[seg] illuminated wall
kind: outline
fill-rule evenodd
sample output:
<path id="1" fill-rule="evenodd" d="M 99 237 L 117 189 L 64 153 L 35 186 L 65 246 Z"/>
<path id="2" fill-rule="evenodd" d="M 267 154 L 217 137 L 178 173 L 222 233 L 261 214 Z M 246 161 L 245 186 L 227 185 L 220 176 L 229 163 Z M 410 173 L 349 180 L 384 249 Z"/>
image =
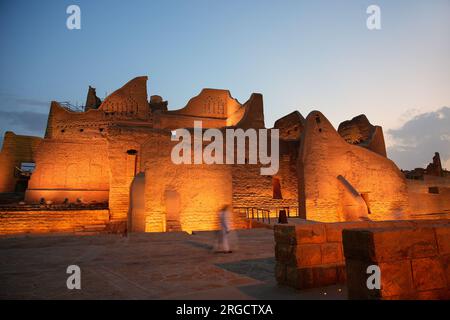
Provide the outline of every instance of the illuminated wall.
<path id="1" fill-rule="evenodd" d="M 407 179 L 409 200 L 411 214 L 415 215 L 438 214 L 446 213 L 449 218 L 450 216 L 450 177 L 441 177 L 424 175 L 422 180 L 413 180 Z"/>
<path id="2" fill-rule="evenodd" d="M 154 128 L 170 129 L 186 128 L 193 127 L 193 121 L 202 121 L 203 128 L 221 128 L 227 126 L 234 126 L 242 128 L 264 128 L 264 118 L 262 94 L 253 93 L 248 100 L 242 105 L 235 99 L 230 94 L 229 90 L 211 89 L 203 89 L 198 96 L 192 98 L 184 108 L 178 110 L 160 111 L 153 113 L 152 118 Z"/>
<path id="3" fill-rule="evenodd" d="M 328 222 L 354 220 L 360 217 L 381 220 L 402 218 L 409 211 L 408 204 L 408 195 L 406 181 L 402 173 L 392 161 L 372 151 L 362 147 L 349 144 L 339 135 L 327 119 L 319 111 L 313 111 L 308 115 L 301 143 L 299 158 L 299 176 L 300 186 L 299 191 L 300 207 L 306 214 L 307 219 Z M 366 207 L 358 207 L 362 202 Z M 358 211 L 355 217 L 355 206 Z"/>
<path id="4" fill-rule="evenodd" d="M 0 153 L 0 192 L 14 192 L 18 178 L 14 175 L 15 167 L 21 168 L 21 162 L 26 162 L 35 163 L 35 153 L 43 138 L 17 135 L 9 131 L 5 133 L 2 149 Z"/>
<path id="5" fill-rule="evenodd" d="M 232 181 L 231 168 L 226 165 L 201 165 L 173 164 L 170 155 L 172 148 L 176 143 L 170 141 L 170 132 L 153 135 L 153 139 L 143 146 L 143 161 L 145 165 L 145 173 L 146 225 L 146 231 L 172 231 L 181 230 L 189 232 L 193 230 L 219 230 L 218 212 L 223 205 L 232 203 Z M 233 227 L 245 227 L 245 221 L 236 216 L 231 219 Z"/>
<path id="6" fill-rule="evenodd" d="M 274 197 L 273 188 L 273 176 L 260 175 L 260 165 L 249 165 L 251 164 L 241 165 L 236 164 L 232 166 L 233 202 L 233 207 L 252 207 L 262 209 L 273 209 L 272 216 L 276 216 L 275 208 L 291 207 L 293 210 L 298 207 L 298 184 L 296 166 L 296 155 L 297 149 L 294 148 L 291 153 L 281 148 L 280 155 L 280 165 L 278 173 L 275 176 L 280 183 L 281 198 Z"/>
<path id="7" fill-rule="evenodd" d="M 33 211 L 0 211 L 0 235 L 6 235 L 30 233 L 36 234 L 39 233 L 49 233 L 53 232 L 62 233 L 68 233 L 91 234 L 99 232 L 104 232 L 109 221 L 109 210 L 70 210 L 48 211 L 35 210 Z"/>
<path id="8" fill-rule="evenodd" d="M 111 213 L 111 219 L 115 222 L 123 222 L 127 221 L 127 216 L 129 212 L 130 188 L 135 175 L 144 171 L 142 164 L 142 145 L 152 137 L 152 129 L 144 127 L 136 127 L 124 125 L 116 125 L 108 129 L 108 156 L 110 168 L 110 183 L 109 206 Z"/>
<path id="9" fill-rule="evenodd" d="M 261 94 L 255 93 L 242 105 L 226 90 L 204 89 L 182 109 L 170 111 L 165 107 L 158 108 L 147 101 L 147 77 L 136 77 L 107 97 L 98 108 L 82 112 L 74 112 L 52 101 L 45 140 L 29 140 L 24 152 L 33 151 L 32 159 L 36 161 L 36 170 L 31 179 L 26 194 L 26 202 L 38 202 L 42 198 L 56 202 L 81 200 L 85 202 L 109 202 L 109 224 L 122 231 L 130 221 L 130 190 L 134 177 L 139 174 L 144 181 L 145 207 L 136 219 L 143 219 L 134 225 L 143 226 L 146 231 L 213 230 L 218 229 L 218 211 L 225 204 L 263 209 L 299 206 L 301 216 L 314 220 L 330 222 L 365 219 L 379 220 L 403 218 L 413 211 L 424 213 L 448 208 L 448 182 L 442 183 L 440 195 L 430 194 L 425 187 L 407 183 L 403 175 L 393 162 L 385 157 L 384 140 L 381 127 L 371 125 L 365 117 L 360 116 L 342 125 L 340 135 L 320 112 L 314 111 L 306 119 L 297 111 L 278 120 L 274 127 L 280 130 L 280 165 L 278 173 L 274 177 L 260 175 L 260 165 L 239 164 L 231 165 L 175 165 L 169 156 L 176 142 L 171 141 L 171 129 L 192 128 L 195 120 L 203 120 L 203 128 L 265 128 L 263 99 Z M 231 224 L 235 228 L 248 226 L 243 212 L 234 211 Z M 13 162 L 4 151 L 0 156 L 0 170 L 5 173 Z M 20 150 L 12 143 L 5 141 L 4 150 Z M 10 184 L 2 173 L 0 187 Z M 18 141 L 15 135 L 9 133 L 10 141 Z"/>
<path id="10" fill-rule="evenodd" d="M 27 203 L 39 202 L 41 198 L 52 201 L 56 203 L 62 203 L 66 198 L 71 202 L 75 202 L 78 198 L 84 202 L 105 202 L 108 200 L 109 186 L 109 170 L 108 153 L 106 140 L 102 139 L 92 140 L 74 140 L 44 139 L 36 153 L 36 168 L 30 180 L 25 199 Z"/>

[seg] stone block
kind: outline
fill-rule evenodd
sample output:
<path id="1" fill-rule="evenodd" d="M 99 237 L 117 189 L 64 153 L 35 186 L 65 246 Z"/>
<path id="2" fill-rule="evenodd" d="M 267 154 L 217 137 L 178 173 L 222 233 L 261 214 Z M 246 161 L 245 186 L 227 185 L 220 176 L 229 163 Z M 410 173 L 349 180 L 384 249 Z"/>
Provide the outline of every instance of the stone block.
<path id="1" fill-rule="evenodd" d="M 297 279 L 297 288 L 300 289 L 307 289 L 316 287 L 316 285 L 314 282 L 314 276 L 313 269 L 311 268 L 298 268 L 297 271 L 298 278 Z"/>
<path id="2" fill-rule="evenodd" d="M 441 252 L 446 252 L 447 241 L 447 225 L 430 223 L 420 228 L 420 221 L 416 221 L 414 228 L 401 227 L 397 228 L 386 228 L 362 230 L 343 230 L 343 238 L 344 254 L 346 258 L 347 284 L 350 299 L 448 299 L 450 284 L 450 254 L 441 255 Z M 366 272 L 367 268 L 371 263 L 380 266 L 381 276 L 381 290 L 372 291 L 367 288 L 366 281 L 369 276 Z"/>
<path id="3" fill-rule="evenodd" d="M 409 259 L 436 256 L 438 253 L 436 240 L 433 229 L 429 227 L 427 228 L 417 228 L 413 229 L 409 228 L 375 229 L 364 230 L 356 229 L 343 231 L 344 239 L 344 256 L 350 258 L 356 258 L 362 260 L 377 262 L 394 261 L 402 259 Z"/>
<path id="4" fill-rule="evenodd" d="M 425 291 L 418 292 L 415 297 L 416 300 L 450 300 L 450 290 L 446 288 L 442 289 L 440 289 Z"/>
<path id="5" fill-rule="evenodd" d="M 386 229 L 374 232 L 375 259 L 379 262 L 384 261 L 393 261 L 401 259 L 420 258 L 425 257 L 436 256 L 438 253 L 436 239 L 432 228 L 418 228 L 416 229 L 397 228 L 393 229 Z"/>
<path id="6" fill-rule="evenodd" d="M 447 226 L 443 225 L 441 226 L 437 226 L 434 228 L 436 236 L 436 239 L 438 244 L 439 254 L 442 255 L 450 254 L 450 226 Z"/>
<path id="7" fill-rule="evenodd" d="M 313 274 L 313 281 L 314 287 L 318 287 L 334 285 L 338 283 L 337 265 L 323 265 L 323 266 L 319 266 L 315 267 L 312 268 Z"/>
<path id="8" fill-rule="evenodd" d="M 366 299 L 379 299 L 381 295 L 380 290 L 369 290 L 367 286 L 367 279 L 369 275 L 367 273 L 367 268 L 371 263 L 369 262 L 351 259 L 346 259 L 346 278 L 347 282 L 348 294 L 349 299 L 355 300 Z"/>
<path id="9" fill-rule="evenodd" d="M 298 244 L 316 244 L 325 243 L 326 239 L 325 224 L 323 223 L 318 223 L 314 224 L 308 224 L 296 225 L 295 228 L 296 236 L 296 240 Z"/>
<path id="10" fill-rule="evenodd" d="M 365 228 L 369 227 L 369 222 L 365 221 L 356 221 L 352 222 L 329 223 L 325 224 L 327 242 L 342 242 L 342 232 L 344 229 L 348 229 Z"/>
<path id="11" fill-rule="evenodd" d="M 412 267 L 412 271 L 414 282 L 415 289 L 419 291 L 424 291 L 428 290 L 445 288 L 447 284 L 446 281 L 443 265 L 442 266 L 441 261 L 437 256 L 432 258 L 413 259 L 411 263 Z"/>
<path id="12" fill-rule="evenodd" d="M 409 260 L 399 260 L 401 261 L 396 261 L 380 263 L 379 265 L 381 272 L 381 294 L 382 298 L 393 296 L 407 296 L 414 292 L 414 288 L 411 269 L 411 264 Z"/>
<path id="13" fill-rule="evenodd" d="M 384 221 L 369 221 L 368 224 L 369 228 L 399 228 L 403 227 L 408 228 L 412 228 L 416 227 L 416 225 L 414 221 L 408 220 L 388 220 Z"/>
<path id="14" fill-rule="evenodd" d="M 343 252 L 346 259 L 352 259 L 366 261 L 374 261 L 375 257 L 373 237 L 373 233 L 365 229 L 344 229 L 343 232 Z"/>
<path id="15" fill-rule="evenodd" d="M 449 255 L 445 255 L 440 257 L 443 268 L 447 281 L 447 286 L 450 290 L 450 253 Z"/>
<path id="16" fill-rule="evenodd" d="M 323 264 L 331 264 L 344 263 L 344 261 L 342 251 L 342 244 L 340 243 L 326 243 L 321 245 L 322 261 Z"/>
<path id="17" fill-rule="evenodd" d="M 274 226 L 274 232 L 275 242 L 278 243 L 290 244 L 292 245 L 297 243 L 296 239 L 296 235 L 295 226 L 293 225 L 280 225 L 278 224 Z"/>
<path id="18" fill-rule="evenodd" d="M 277 262 L 275 266 L 275 273 L 276 279 L 279 284 L 286 284 L 287 280 L 287 267 L 285 264 L 278 262 Z"/>
<path id="19" fill-rule="evenodd" d="M 299 280 L 299 272 L 297 267 L 295 266 L 288 266 L 290 265 L 286 266 L 286 283 L 288 286 L 296 288 L 296 289 L 300 289 Z"/>
<path id="20" fill-rule="evenodd" d="M 275 257 L 276 261 L 284 264 L 295 265 L 296 263 L 296 246 L 285 243 L 276 243 L 275 248 Z"/>
<path id="21" fill-rule="evenodd" d="M 369 289 L 367 286 L 367 280 L 371 275 L 367 273 L 367 269 L 371 262 L 350 259 L 346 259 L 347 279 L 347 283 L 349 299 L 388 299 L 392 298 L 397 299 L 403 299 L 414 294 L 414 289 L 410 261 L 406 260 L 393 262 L 386 262 L 379 265 L 381 273 L 381 289 Z"/>
<path id="22" fill-rule="evenodd" d="M 299 289 L 306 289 L 326 286 L 333 285 L 338 283 L 342 283 L 338 273 L 339 273 L 337 268 L 341 266 L 333 265 L 323 265 L 325 266 L 303 267 L 298 268 L 287 266 L 287 284 L 292 287 Z"/>
<path id="23" fill-rule="evenodd" d="M 337 283 L 344 284 L 347 282 L 346 267 L 344 263 L 340 264 L 338 264 L 336 268 L 337 270 Z"/>
<path id="24" fill-rule="evenodd" d="M 321 246 L 320 244 L 303 244 L 297 246 L 295 251 L 296 255 L 297 266 L 302 267 L 319 265 L 322 263 Z"/>

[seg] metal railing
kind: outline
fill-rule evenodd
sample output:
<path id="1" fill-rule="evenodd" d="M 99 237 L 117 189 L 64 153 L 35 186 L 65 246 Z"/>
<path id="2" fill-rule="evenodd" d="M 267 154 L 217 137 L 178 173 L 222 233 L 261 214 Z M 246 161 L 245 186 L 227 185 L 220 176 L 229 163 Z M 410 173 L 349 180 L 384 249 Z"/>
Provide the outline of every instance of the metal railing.
<path id="1" fill-rule="evenodd" d="M 69 111 L 76 112 L 82 112 L 85 110 L 85 106 L 74 105 L 72 104 L 68 101 L 58 101 L 59 104 L 64 108 Z"/>
<path id="2" fill-rule="evenodd" d="M 285 210 L 287 217 L 299 217 L 299 212 L 298 207 L 282 206 L 284 207 L 256 208 L 258 207 L 233 207 L 234 211 L 238 211 L 241 215 L 245 213 L 246 219 L 255 219 L 258 221 L 266 222 L 266 221 L 270 224 L 272 220 L 278 221 L 279 215 L 281 210 Z"/>

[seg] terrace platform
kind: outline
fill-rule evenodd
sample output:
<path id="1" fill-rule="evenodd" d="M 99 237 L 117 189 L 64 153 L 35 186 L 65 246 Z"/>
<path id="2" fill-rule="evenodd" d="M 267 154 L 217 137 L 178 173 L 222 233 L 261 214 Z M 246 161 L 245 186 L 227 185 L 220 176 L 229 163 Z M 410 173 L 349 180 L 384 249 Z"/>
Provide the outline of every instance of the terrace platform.
<path id="1" fill-rule="evenodd" d="M 233 237 L 238 248 L 231 254 L 214 254 L 213 249 L 216 239 L 215 232 L 199 232 L 192 235 L 183 232 L 165 233 L 147 233 L 131 234 L 128 238 L 117 235 L 105 234 L 90 236 L 55 235 L 35 236 L 25 236 L 0 239 L 0 299 L 251 299 L 346 299 L 346 288 L 342 286 L 335 286 L 298 291 L 289 287 L 279 286 L 276 282 L 274 273 L 275 267 L 273 230 L 263 228 L 236 231 Z M 66 268 L 74 263 L 81 268 L 81 290 L 69 290 L 66 286 L 67 277 Z"/>

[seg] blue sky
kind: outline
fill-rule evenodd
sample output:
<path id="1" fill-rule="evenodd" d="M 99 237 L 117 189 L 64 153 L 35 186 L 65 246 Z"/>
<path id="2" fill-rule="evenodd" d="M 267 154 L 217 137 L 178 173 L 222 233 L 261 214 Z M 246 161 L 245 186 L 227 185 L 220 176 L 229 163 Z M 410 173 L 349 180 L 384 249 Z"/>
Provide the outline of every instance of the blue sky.
<path id="1" fill-rule="evenodd" d="M 100 0 L 78 1 L 16 1 L 0 0 L 0 71 L 0 134 L 7 130 L 22 134 L 42 135 L 50 100 L 84 103 L 88 85 L 96 86 L 98 95 L 102 98 L 135 76 L 149 75 L 148 95 L 157 94 L 168 100 L 170 110 L 182 107 L 204 87 L 226 88 L 241 102 L 245 102 L 253 91 L 264 94 L 266 125 L 271 127 L 276 119 L 297 109 L 305 116 L 313 109 L 321 110 L 336 127 L 341 122 L 362 113 L 366 114 L 371 122 L 383 126 L 390 147 L 389 154 L 402 167 L 422 166 L 431 159 L 434 151 L 439 151 L 450 169 L 450 119 L 444 107 L 450 106 L 450 0 L 414 0 L 376 1 L 353 0 L 279 1 L 256 0 L 112 1 Z M 433 138 L 443 142 L 432 146 L 443 150 L 426 149 L 428 144 L 402 138 L 402 128 L 415 127 L 408 123 L 434 117 L 443 126 Z M 371 31 L 366 28 L 366 9 L 372 3 L 381 7 L 382 30 Z M 75 3 L 81 7 L 81 30 L 67 30 L 66 25 L 66 7 Z M 417 125 L 427 135 L 427 126 Z M 417 153 L 410 157 L 411 148 Z"/>

